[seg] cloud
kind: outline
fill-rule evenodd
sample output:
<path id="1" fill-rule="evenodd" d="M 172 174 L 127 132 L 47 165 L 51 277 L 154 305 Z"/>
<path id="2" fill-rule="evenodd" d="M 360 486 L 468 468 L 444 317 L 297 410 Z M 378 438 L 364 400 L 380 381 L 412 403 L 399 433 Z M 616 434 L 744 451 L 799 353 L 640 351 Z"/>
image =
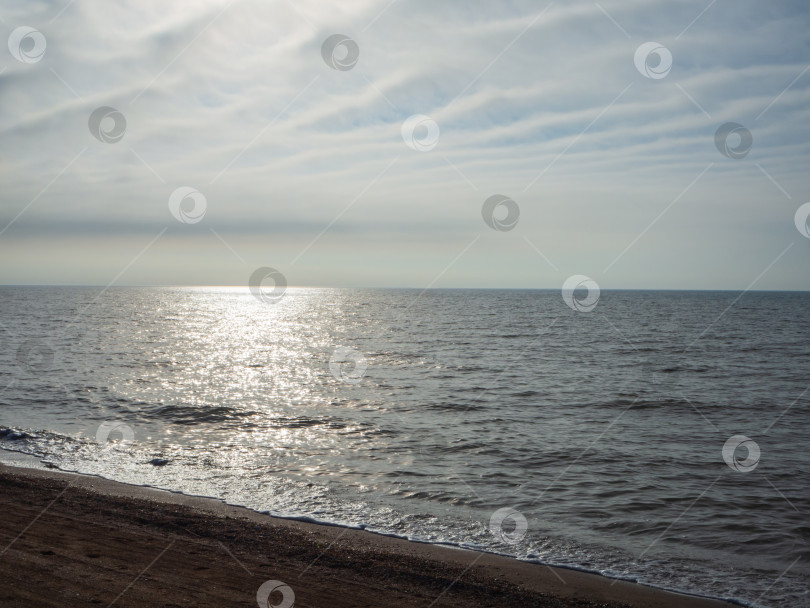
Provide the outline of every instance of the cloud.
<path id="1" fill-rule="evenodd" d="M 284 266 L 294 284 L 427 285 L 454 260 L 437 285 L 556 287 L 570 273 L 593 275 L 603 287 L 744 288 L 790 243 L 796 244 L 756 287 L 810 289 L 804 265 L 810 243 L 793 228 L 792 214 L 808 197 L 810 50 L 804 41 L 810 17 L 800 2 L 634 2 L 506 3 L 357 1 L 334 7 L 315 2 L 208 1 L 169 4 L 157 2 L 88 3 L 10 2 L 2 14 L 6 37 L 21 24 L 39 29 L 49 43 L 42 61 L 23 65 L 7 53 L 0 64 L 0 231 L 4 281 L 107 283 L 166 226 L 154 249 L 164 256 L 145 255 L 120 280 L 159 283 L 239 283 L 253 265 Z M 493 193 L 513 197 L 522 208 L 518 229 L 497 235 L 481 221 L 480 206 Z M 179 226 L 168 210 L 168 196 L 181 185 L 201 190 L 208 202 L 204 220 L 191 226 Z M 401 124 L 412 114 L 429 114 L 440 126 L 439 144 L 428 153 L 410 150 L 400 136 Z M 118 144 L 102 144 L 89 133 L 87 119 L 98 106 L 113 106 L 126 117 L 126 133 Z M 347 71 L 332 70 L 321 58 L 321 43 L 335 32 L 351 36 L 361 49 L 357 66 Z M 725 122 L 739 122 L 752 132 L 754 146 L 744 159 L 726 159 L 714 145 L 715 130 Z M 664 79 L 645 78 L 633 64 L 635 49 L 651 40 L 671 50 L 674 65 Z M 187 260 L 192 250 L 196 268 L 189 274 Z"/>

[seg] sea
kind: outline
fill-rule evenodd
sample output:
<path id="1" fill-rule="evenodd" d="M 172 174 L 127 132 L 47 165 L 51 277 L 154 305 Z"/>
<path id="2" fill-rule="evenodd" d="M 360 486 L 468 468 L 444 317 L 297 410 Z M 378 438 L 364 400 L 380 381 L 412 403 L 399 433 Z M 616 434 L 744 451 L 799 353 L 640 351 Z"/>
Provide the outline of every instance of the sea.
<path id="1" fill-rule="evenodd" d="M 810 607 L 810 294 L 784 292 L 598 291 L 521 290 L 284 288 L 270 292 L 240 287 L 24 287 L 0 286 L 0 460 L 95 475 L 122 482 L 208 497 L 278 516 L 366 529 L 376 533 L 506 555 L 761 608 Z"/>

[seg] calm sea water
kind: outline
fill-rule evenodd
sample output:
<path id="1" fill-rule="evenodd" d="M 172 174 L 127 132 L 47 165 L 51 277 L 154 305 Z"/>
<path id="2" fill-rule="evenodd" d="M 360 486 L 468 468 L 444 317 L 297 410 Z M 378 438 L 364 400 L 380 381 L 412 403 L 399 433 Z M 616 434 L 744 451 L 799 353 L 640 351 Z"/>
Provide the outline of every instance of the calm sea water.
<path id="1" fill-rule="evenodd" d="M 261 302 L 244 289 L 212 288 L 58 288 L 4 287 L 0 289 L 0 447 L 32 454 L 60 468 L 221 499 L 273 514 L 333 522 L 429 541 L 455 544 L 599 572 L 667 588 L 738 600 L 752 606 L 810 606 L 810 500 L 808 436 L 810 389 L 810 294 L 699 292 L 604 292 L 592 312 L 576 312 L 553 291 L 289 289 L 275 305 Z M 742 446 L 722 457 L 725 442 L 738 435 L 751 439 Z"/>

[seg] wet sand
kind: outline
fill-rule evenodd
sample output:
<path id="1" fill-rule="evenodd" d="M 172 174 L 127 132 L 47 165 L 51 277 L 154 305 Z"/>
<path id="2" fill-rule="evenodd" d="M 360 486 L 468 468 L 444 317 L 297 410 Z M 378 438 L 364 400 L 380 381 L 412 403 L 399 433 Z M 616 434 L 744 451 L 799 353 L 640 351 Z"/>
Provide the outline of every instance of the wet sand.
<path id="1" fill-rule="evenodd" d="M 729 604 L 685 596 L 571 570 L 552 568 L 488 554 L 406 541 L 351 529 L 279 519 L 216 501 L 121 484 L 93 477 L 0 465 L 0 607 L 146 606 L 151 607 L 258 607 L 257 592 L 265 581 L 276 580 L 290 588 L 273 591 L 267 605 L 290 608 L 293 597 L 295 607 L 437 607 L 718 608 Z"/>

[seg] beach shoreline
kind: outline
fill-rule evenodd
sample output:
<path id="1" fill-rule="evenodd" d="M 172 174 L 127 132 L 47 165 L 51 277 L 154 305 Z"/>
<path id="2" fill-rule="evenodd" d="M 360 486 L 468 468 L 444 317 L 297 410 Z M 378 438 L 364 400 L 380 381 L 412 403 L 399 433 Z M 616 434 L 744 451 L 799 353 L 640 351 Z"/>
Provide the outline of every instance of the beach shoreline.
<path id="1" fill-rule="evenodd" d="M 278 581 L 288 586 L 296 606 L 521 606 L 629 608 L 718 608 L 735 604 L 675 593 L 576 570 L 558 568 L 460 548 L 416 542 L 355 529 L 274 517 L 213 499 L 202 498 L 66 472 L 0 465 L 0 483 L 4 514 L 0 528 L 0 601 L 3 606 L 257 606 L 256 593 L 266 580 Z M 280 591 L 274 592 L 269 605 L 285 605 Z"/>

